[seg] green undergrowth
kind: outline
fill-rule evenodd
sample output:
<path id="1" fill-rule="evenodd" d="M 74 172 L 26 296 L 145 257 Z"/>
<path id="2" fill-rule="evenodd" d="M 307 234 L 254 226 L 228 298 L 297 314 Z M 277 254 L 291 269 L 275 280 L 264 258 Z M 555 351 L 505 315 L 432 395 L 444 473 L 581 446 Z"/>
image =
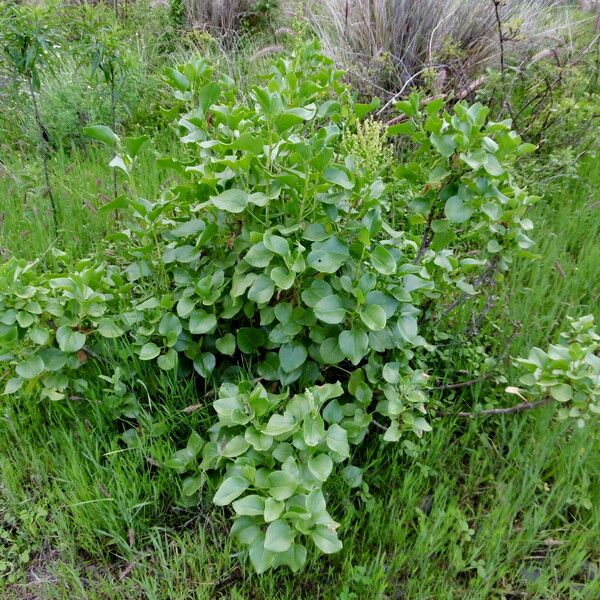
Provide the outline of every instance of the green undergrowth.
<path id="1" fill-rule="evenodd" d="M 369 430 L 365 444 L 353 448 L 349 463 L 364 467 L 363 482 L 353 489 L 337 470 L 324 489 L 329 513 L 338 523 L 342 551 L 324 557 L 310 544 L 305 568 L 294 575 L 286 568 L 256 576 L 244 551 L 230 538 L 231 510 L 214 506 L 211 493 L 187 507 L 181 503 L 184 478 L 167 464 L 195 431 L 204 434 L 214 424 L 213 393 L 177 372 L 154 369 L 134 358 L 135 348 L 125 343 L 95 374 L 91 365 L 87 392 L 58 402 L 3 396 L 0 402 L 0 597 L 8 600 L 233 599 L 483 599 L 595 600 L 600 597 L 600 435 L 595 420 L 580 430 L 571 422 L 557 422 L 553 407 L 512 415 L 474 418 L 432 417 L 433 430 L 410 456 L 397 446 L 376 444 L 377 430 Z M 541 146 L 517 176 L 543 198 L 529 209 L 536 259 L 516 259 L 504 281 L 490 289 L 491 298 L 479 316 L 467 302 L 447 319 L 448 340 L 440 326 L 435 377 L 440 384 L 476 380 L 470 386 L 433 392 L 435 406 L 483 408 L 496 405 L 505 386 L 519 386 L 519 375 L 509 358 L 525 355 L 534 344 L 544 348 L 568 325 L 567 317 L 590 313 L 600 320 L 600 197 L 600 168 L 594 156 L 579 156 L 576 149 L 584 128 L 586 149 L 593 133 L 596 98 L 579 93 L 592 80 L 586 72 L 572 71 L 572 87 L 581 98 L 571 106 L 567 91 L 547 129 L 543 115 L 521 117 Z M 0 164 L 0 262 L 11 257 L 40 260 L 41 268 L 58 269 L 57 247 L 75 258 L 106 249 L 106 237 L 121 228 L 119 211 L 101 210 L 114 196 L 109 150 L 83 138 L 72 113 L 57 116 L 54 138 L 76 141 L 51 148 L 50 177 L 58 207 L 59 237 L 55 240 L 50 202 L 44 190 L 42 165 L 35 151 L 35 126 L 14 120 Z M 148 103 L 131 110 L 142 78 L 131 82 L 131 97 L 124 97 L 118 132 L 129 137 L 148 132 L 154 140 L 140 151 L 137 168 L 128 179 L 118 173 L 118 190 L 128 197 L 154 199 L 178 182 L 177 176 L 158 168 L 154 155 L 179 156 L 174 133 L 158 107 L 164 99 L 153 78 Z M 152 72 L 197 49 L 220 71 L 240 82 L 239 97 L 245 102 L 267 59 L 254 58 L 262 40 L 222 41 L 195 30 L 178 39 L 164 35 L 160 51 L 138 59 L 153 63 L 135 68 Z M 344 137 L 342 147 L 366 170 L 386 170 L 392 157 L 381 126 L 367 120 L 357 136 Z M 136 419 L 118 418 L 128 411 L 124 401 L 99 374 L 130 366 L 138 378 L 130 384 L 139 402 Z M 86 91 L 76 80 L 76 98 L 57 81 L 45 80 L 49 110 L 76 107 Z M 106 115 L 106 97 L 89 100 L 97 114 Z M 480 364 L 488 356 L 505 366 L 488 372 Z M 524 81 L 522 105 L 538 91 Z M 127 356 L 134 364 L 117 364 L 115 356 Z"/>
<path id="2" fill-rule="evenodd" d="M 102 207 L 113 199 L 112 174 L 107 164 L 110 159 L 109 152 L 89 145 L 83 149 L 70 152 L 58 151 L 53 157 L 51 163 L 51 177 L 58 208 L 59 236 L 56 240 L 52 227 L 51 205 L 40 182 L 42 175 L 41 167 L 23 156 L 11 156 L 4 164 L 0 164 L 0 195 L 3 201 L 0 210 L 2 222 L 0 229 L 0 252 L 4 259 L 14 256 L 31 260 L 42 257 L 51 260 L 50 250 L 55 247 L 67 252 L 72 256 L 81 257 L 104 246 L 106 234 L 115 231 L 115 211 L 103 211 Z M 138 159 L 143 176 L 134 176 L 127 181 L 118 180 L 119 193 L 130 193 L 134 190 L 141 195 L 150 197 L 157 193 L 161 174 L 155 165 L 155 147 L 148 146 L 140 154 Z M 158 144 L 168 147 L 169 141 L 167 133 L 158 139 Z"/>
<path id="3" fill-rule="evenodd" d="M 598 572 L 600 519 L 598 471 L 600 462 L 597 425 L 575 430 L 552 420 L 552 410 L 471 421 L 448 419 L 438 423 L 414 462 L 391 447 L 360 450 L 368 488 L 352 489 L 337 475 L 327 492 L 331 513 L 341 524 L 343 551 L 324 560 L 311 552 L 304 572 L 293 576 L 283 571 L 256 577 L 242 566 L 228 537 L 227 514 L 209 504 L 191 510 L 178 506 L 180 478 L 160 466 L 194 429 L 203 430 L 200 412 L 183 410 L 197 402 L 194 387 L 165 374 L 143 405 L 137 446 L 124 443 L 129 434 L 112 419 L 101 381 L 91 387 L 86 401 L 50 404 L 5 403 L 0 426 L 0 533 L 3 597 L 10 598 L 354 598 L 596 598 L 600 592 Z M 599 316 L 597 302 L 600 267 L 594 242 L 600 232 L 600 212 L 590 191 L 600 180 L 597 165 L 584 162 L 579 184 L 555 185 L 535 208 L 537 261 L 513 269 L 507 291 L 494 310 L 505 312 L 522 326 L 510 338 L 511 356 L 553 337 L 575 303 Z M 484 339 L 496 338 L 489 353 L 501 356 L 508 332 L 482 331 Z M 461 391 L 473 404 L 487 392 L 484 382 Z"/>
<path id="4" fill-rule="evenodd" d="M 341 553 L 326 561 L 310 555 L 304 572 L 293 577 L 283 573 L 258 577 L 245 575 L 237 562 L 221 512 L 207 507 L 197 516 L 176 509 L 169 500 L 177 481 L 152 465 L 164 457 L 157 449 L 168 449 L 169 437 L 156 433 L 155 441 L 149 436 L 140 449 L 124 450 L 92 411 L 89 421 L 52 407 L 44 416 L 20 413 L 4 414 L 3 439 L 11 443 L 2 453 L 2 531 L 14 543 L 5 558 L 17 564 L 8 573 L 4 597 L 70 598 L 394 598 L 488 598 L 515 597 L 540 598 L 593 598 L 598 589 L 596 574 L 600 512 L 595 501 L 600 490 L 590 475 L 600 467 L 600 453 L 586 430 L 569 433 L 546 413 L 502 418 L 486 427 L 451 421 L 437 431 L 413 465 L 395 451 L 365 457 L 372 465 L 368 495 L 351 493 L 341 479 L 331 486 L 330 504 L 343 525 L 346 543 Z M 156 423 L 177 420 L 174 413 L 157 417 Z M 15 555 L 20 550 L 29 554 L 20 566 Z"/>

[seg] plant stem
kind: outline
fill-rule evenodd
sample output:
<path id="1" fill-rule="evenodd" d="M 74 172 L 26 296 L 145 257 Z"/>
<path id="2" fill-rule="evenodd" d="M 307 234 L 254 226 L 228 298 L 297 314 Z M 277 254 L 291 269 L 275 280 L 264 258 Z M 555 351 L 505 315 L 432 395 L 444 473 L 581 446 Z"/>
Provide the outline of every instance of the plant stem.
<path id="1" fill-rule="evenodd" d="M 492 0 L 494 5 L 495 16 L 497 25 L 499 39 L 500 49 L 500 55 L 501 75 L 503 87 L 503 94 L 506 90 L 505 83 L 505 66 L 504 43 L 504 37 L 502 29 L 502 23 L 499 11 L 501 0 Z"/>
<path id="2" fill-rule="evenodd" d="M 32 101 L 36 123 L 39 131 L 40 145 L 40 150 L 43 166 L 46 190 L 48 196 L 49 196 L 51 204 L 55 236 L 58 236 L 58 221 L 56 204 L 50 182 L 48 161 L 47 142 L 46 138 L 47 134 L 39 110 L 33 82 L 33 78 L 30 73 L 28 79 L 30 95 Z"/>
<path id="3" fill-rule="evenodd" d="M 415 264 L 419 264 L 423 256 L 428 249 L 433 239 L 432 230 L 432 220 L 433 222 L 436 206 L 436 202 L 434 198 L 430 209 L 426 226 L 423 235 L 422 241 L 415 259 Z"/>
<path id="4" fill-rule="evenodd" d="M 115 77 L 114 68 L 111 64 L 110 71 L 111 75 L 110 80 L 111 102 L 111 122 L 112 130 L 115 131 L 116 127 L 116 100 L 115 81 Z M 114 198 L 116 199 L 118 195 L 117 176 L 116 170 L 114 167 L 112 170 L 113 194 Z M 118 218 L 118 212 L 117 215 Z"/>

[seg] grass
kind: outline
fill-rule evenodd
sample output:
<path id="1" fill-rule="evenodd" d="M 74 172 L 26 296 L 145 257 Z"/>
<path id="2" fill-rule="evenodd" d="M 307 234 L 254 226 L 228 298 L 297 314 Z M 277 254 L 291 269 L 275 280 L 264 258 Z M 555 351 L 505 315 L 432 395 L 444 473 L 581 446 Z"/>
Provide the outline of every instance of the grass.
<path id="1" fill-rule="evenodd" d="M 112 418 L 102 382 L 92 387 L 86 401 L 29 405 L 4 402 L 0 424 L 0 594 L 4 598 L 80 599 L 295 598 L 412 598 L 419 600 L 445 598 L 597 598 L 600 594 L 600 481 L 600 449 L 597 426 L 575 431 L 552 419 L 552 410 L 469 422 L 448 419 L 437 423 L 417 457 L 409 458 L 393 446 L 369 445 L 355 461 L 368 466 L 367 490 L 353 491 L 338 477 L 329 488 L 332 513 L 341 522 L 342 552 L 327 558 L 310 555 L 306 570 L 295 577 L 284 571 L 258 577 L 245 570 L 227 536 L 227 515 L 211 506 L 178 507 L 179 476 L 161 465 L 193 430 L 205 431 L 202 412 L 185 414 L 182 409 L 199 401 L 191 384 L 163 378 L 148 400 L 142 400 L 143 412 L 133 439 L 125 424 Z M 600 214 L 592 192 L 600 183 L 600 168 L 591 160 L 581 165 L 582 180 L 575 184 L 557 182 L 534 210 L 538 261 L 515 266 L 504 289 L 499 311 L 523 324 L 510 349 L 512 356 L 524 351 L 530 344 L 545 344 L 557 332 L 574 305 L 599 314 L 600 263 L 595 242 L 600 234 Z M 81 192 L 61 193 L 69 202 L 71 219 L 65 219 L 65 240 L 78 235 L 86 248 L 93 248 L 106 223 L 80 208 Z M 109 183 L 99 151 L 80 161 L 72 173 L 57 174 L 61 162 L 55 164 L 55 178 L 86 194 L 94 194 L 93 172 Z M 19 221 L 14 216 L 5 223 L 3 244 L 13 241 L 13 252 L 32 257 L 36 249 L 14 235 Z M 30 239 L 43 248 L 47 241 L 44 221 L 29 218 Z M 465 403 L 485 399 L 486 387 L 464 391 Z M 499 335 L 493 354 L 502 354 L 503 338 Z M 142 184 L 154 186 L 154 175 Z"/>
<path id="2" fill-rule="evenodd" d="M 366 88 L 368 93 L 397 92 L 423 80 L 425 75 L 434 78 L 440 90 L 448 83 L 462 87 L 478 74 L 484 65 L 499 63 L 499 44 L 494 3 L 468 0 L 422 0 L 416 4 L 408 0 L 392 0 L 376 3 L 366 0 L 359 0 L 349 3 L 344 0 L 325 0 L 321 2 L 308 2 L 309 12 L 316 32 L 327 51 L 354 76 L 357 84 Z M 537 49 L 555 46 L 558 39 L 568 33 L 573 21 L 571 6 L 552 0 L 513 0 L 499 5 L 499 18 L 504 25 L 506 54 L 513 60 L 520 60 L 524 54 L 534 54 Z M 519 31 L 518 37 L 509 33 L 517 22 Z M 554 17 L 558 9 L 559 17 Z"/>
<path id="3" fill-rule="evenodd" d="M 55 240 L 52 223 L 51 205 L 43 187 L 41 165 L 30 157 L 11 156 L 0 168 L 0 195 L 3 199 L 0 234 L 0 253 L 6 257 L 10 256 L 31 259 L 46 255 L 54 245 L 76 256 L 82 256 L 99 247 L 106 233 L 114 229 L 114 216 L 101 210 L 102 206 L 113 199 L 112 170 L 108 165 L 112 156 L 108 150 L 90 144 L 79 150 L 74 150 L 68 153 L 64 150 L 57 151 L 51 161 L 51 183 L 58 208 L 59 238 Z M 132 189 L 143 196 L 152 198 L 159 186 L 161 173 L 155 168 L 154 148 L 146 148 L 140 153 L 138 173 L 143 172 L 143 176 L 134 176 L 126 183 L 119 178 L 119 194 Z"/>

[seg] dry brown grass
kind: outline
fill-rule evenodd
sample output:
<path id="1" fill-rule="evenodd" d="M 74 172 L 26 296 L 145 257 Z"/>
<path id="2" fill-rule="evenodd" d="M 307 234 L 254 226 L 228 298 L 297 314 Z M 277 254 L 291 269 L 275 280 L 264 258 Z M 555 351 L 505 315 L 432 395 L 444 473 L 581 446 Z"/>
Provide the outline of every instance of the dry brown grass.
<path id="1" fill-rule="evenodd" d="M 493 0 L 322 0 L 309 3 L 309 17 L 327 52 L 343 67 L 349 70 L 366 91 L 395 91 L 423 81 L 425 74 L 430 78 L 430 85 L 439 91 L 449 86 L 462 86 L 486 65 L 497 62 L 499 55 L 499 35 Z M 505 0 L 499 5 L 505 48 L 511 56 L 520 56 L 553 46 L 565 35 L 573 16 L 566 16 L 571 4 L 560 0 Z"/>

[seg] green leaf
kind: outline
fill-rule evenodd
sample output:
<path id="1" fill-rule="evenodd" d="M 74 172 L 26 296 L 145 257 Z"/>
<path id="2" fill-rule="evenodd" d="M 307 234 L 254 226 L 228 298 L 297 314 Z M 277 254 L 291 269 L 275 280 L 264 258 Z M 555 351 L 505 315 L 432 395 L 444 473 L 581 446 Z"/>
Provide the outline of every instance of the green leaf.
<path id="1" fill-rule="evenodd" d="M 199 310 L 195 310 L 190 314 L 189 321 L 189 331 L 193 334 L 205 334 L 214 330 L 217 325 L 217 320 L 214 314 L 211 314 L 201 309 Z"/>
<path id="2" fill-rule="evenodd" d="M 434 185 L 442 181 L 452 173 L 448 169 L 442 166 L 438 166 L 429 172 L 428 179 L 428 183 Z"/>
<path id="3" fill-rule="evenodd" d="M 171 347 L 166 353 L 158 357 L 157 363 L 160 369 L 167 371 L 174 369 L 176 367 L 178 355 L 176 351 Z"/>
<path id="4" fill-rule="evenodd" d="M 124 332 L 114 321 L 113 319 L 107 318 L 102 318 L 98 323 L 98 331 L 103 337 L 110 338 L 116 338 L 121 336 Z"/>
<path id="5" fill-rule="evenodd" d="M 227 212 L 236 213 L 242 213 L 248 203 L 248 194 L 244 191 L 240 189 L 231 189 L 221 193 L 217 196 L 211 198 L 212 204 L 218 208 Z"/>
<path id="6" fill-rule="evenodd" d="M 263 239 L 263 243 L 266 248 L 275 254 L 285 257 L 290 255 L 290 250 L 288 242 L 285 238 L 271 233 L 272 232 L 265 232 Z"/>
<path id="7" fill-rule="evenodd" d="M 484 163 L 484 168 L 491 176 L 498 177 L 504 174 L 504 169 L 496 157 L 492 154 L 488 154 Z"/>
<path id="8" fill-rule="evenodd" d="M 336 237 L 333 236 L 322 242 L 313 242 L 311 251 L 307 257 L 307 264 L 317 271 L 325 273 L 333 273 L 339 269 L 349 257 L 349 253 L 348 246 L 341 241 Z"/>
<path id="9" fill-rule="evenodd" d="M 310 534 L 315 544 L 324 554 L 331 554 L 340 551 L 342 548 L 342 544 L 339 540 L 335 531 L 327 526 L 325 525 L 317 525 L 313 532 Z"/>
<path id="10" fill-rule="evenodd" d="M 169 84 L 173 87 L 182 92 L 188 90 L 191 86 L 190 82 L 186 76 L 182 73 L 176 69 L 171 67 L 164 68 L 165 75 L 168 80 Z"/>
<path id="11" fill-rule="evenodd" d="M 48 341 L 50 332 L 47 328 L 39 326 L 35 326 L 28 330 L 28 337 L 36 344 L 39 345 L 45 345 Z"/>
<path id="12" fill-rule="evenodd" d="M 342 474 L 344 479 L 348 484 L 352 488 L 359 487 L 362 482 L 362 469 L 353 465 L 349 465 L 342 470 Z"/>
<path id="13" fill-rule="evenodd" d="M 263 333 L 260 329 L 245 327 L 243 327 L 237 330 L 237 345 L 242 352 L 246 354 L 251 354 L 265 343 L 265 337 Z"/>
<path id="14" fill-rule="evenodd" d="M 411 315 L 407 315 L 398 319 L 398 329 L 400 334 L 404 340 L 410 343 L 414 340 L 418 333 L 418 323 L 416 319 Z"/>
<path id="15" fill-rule="evenodd" d="M 110 168 L 117 168 L 121 170 L 129 176 L 130 170 L 125 160 L 121 155 L 117 154 L 113 158 L 109 163 Z"/>
<path id="16" fill-rule="evenodd" d="M 572 388 L 569 384 L 563 383 L 549 387 L 549 391 L 551 396 L 556 400 L 560 402 L 567 402 L 572 399 L 573 395 Z"/>
<path id="17" fill-rule="evenodd" d="M 264 539 L 264 534 L 261 534 L 261 531 L 257 524 L 256 519 L 248 516 L 243 516 L 236 518 L 231 529 L 231 536 L 244 544 L 249 545 L 253 544 L 257 539 L 259 540 Z M 261 542 L 261 548 L 262 546 L 262 540 Z"/>
<path id="18" fill-rule="evenodd" d="M 285 508 L 285 503 L 281 501 L 270 497 L 265 500 L 264 516 L 265 522 L 271 522 L 278 518 L 283 512 Z"/>
<path id="19" fill-rule="evenodd" d="M 221 93 L 221 88 L 216 82 L 212 82 L 200 88 L 197 93 L 198 97 L 199 106 L 202 112 L 205 113 L 219 97 Z"/>
<path id="20" fill-rule="evenodd" d="M 339 346 L 338 337 L 332 337 L 324 340 L 321 344 L 319 352 L 321 358 L 325 364 L 337 364 L 343 361 L 345 357 Z"/>
<path id="21" fill-rule="evenodd" d="M 15 370 L 17 375 L 21 378 L 25 380 L 33 379 L 39 376 L 44 370 L 44 363 L 41 357 L 37 355 L 34 355 L 24 362 L 17 364 Z"/>
<path id="22" fill-rule="evenodd" d="M 399 383 L 400 379 L 400 368 L 401 366 L 399 362 L 389 362 L 384 365 L 382 371 L 382 376 L 384 380 L 388 383 L 395 384 Z"/>
<path id="23" fill-rule="evenodd" d="M 292 415 L 286 413 L 282 415 L 278 414 L 273 414 L 270 418 L 263 432 L 265 435 L 269 435 L 274 437 L 286 434 L 294 430 L 297 424 Z"/>
<path id="24" fill-rule="evenodd" d="M 274 471 L 268 475 L 267 480 L 269 494 L 277 500 L 283 501 L 292 496 L 296 490 L 297 486 L 297 482 L 293 475 L 283 471 Z"/>
<path id="25" fill-rule="evenodd" d="M 260 495 L 252 494 L 239 499 L 233 502 L 233 508 L 237 515 L 258 516 L 262 516 L 265 509 L 265 501 Z"/>
<path id="26" fill-rule="evenodd" d="M 229 440 L 223 449 L 222 452 L 223 455 L 229 458 L 234 458 L 243 454 L 249 449 L 250 445 L 248 441 L 243 436 L 239 435 Z"/>
<path id="27" fill-rule="evenodd" d="M 267 266 L 273 258 L 274 254 L 272 251 L 266 248 L 263 242 L 259 242 L 249 249 L 244 258 L 249 264 L 257 268 L 263 268 Z"/>
<path id="28" fill-rule="evenodd" d="M 370 103 L 356 103 L 353 108 L 355 114 L 358 119 L 362 119 L 370 112 L 380 107 L 381 103 L 379 98 L 375 97 Z"/>
<path id="29" fill-rule="evenodd" d="M 8 379 L 3 393 L 6 395 L 14 393 L 19 390 L 22 386 L 24 382 L 23 378 L 18 377 L 14 378 Z"/>
<path id="30" fill-rule="evenodd" d="M 120 143 L 120 139 L 109 127 L 102 125 L 93 125 L 83 128 L 83 135 L 90 138 L 100 141 L 113 148 Z"/>
<path id="31" fill-rule="evenodd" d="M 38 353 L 44 362 L 45 370 L 53 372 L 61 370 L 65 365 L 69 357 L 67 355 L 57 348 L 44 348 Z"/>
<path id="32" fill-rule="evenodd" d="M 216 365 L 216 360 L 214 355 L 210 352 L 206 352 L 199 355 L 193 362 L 194 370 L 205 379 L 209 379 L 212 375 L 213 372 Z"/>
<path id="33" fill-rule="evenodd" d="M 331 473 L 333 466 L 333 461 L 327 454 L 319 454 L 318 455 L 311 457 L 308 462 L 308 467 L 311 472 L 318 480 L 323 482 L 327 480 Z"/>
<path id="34" fill-rule="evenodd" d="M 181 334 L 183 328 L 181 322 L 178 317 L 174 314 L 170 313 L 165 313 L 160 321 L 158 329 L 160 334 L 165 337 L 174 336 L 175 338 Z"/>
<path id="35" fill-rule="evenodd" d="M 273 566 L 287 565 L 294 574 L 302 568 L 306 561 L 307 553 L 306 548 L 301 544 L 294 542 L 286 552 L 276 554 Z"/>
<path id="36" fill-rule="evenodd" d="M 394 257 L 384 246 L 378 245 L 370 255 L 371 261 L 375 269 L 382 274 L 387 275 L 393 275 L 396 271 L 396 261 Z"/>
<path id="37" fill-rule="evenodd" d="M 300 123 L 304 122 L 304 119 L 300 116 L 288 111 L 280 114 L 275 118 L 275 127 L 278 133 L 283 133 L 288 129 Z"/>
<path id="38" fill-rule="evenodd" d="M 303 426 L 303 432 L 304 442 L 308 445 L 306 446 L 314 447 L 320 444 L 325 435 L 325 427 L 323 419 L 320 414 L 313 415 L 312 413 L 305 416 Z"/>
<path id="39" fill-rule="evenodd" d="M 349 447 L 346 430 L 334 423 L 328 428 L 326 439 L 327 446 L 333 451 L 344 457 L 349 457 Z"/>
<path id="40" fill-rule="evenodd" d="M 254 281 L 247 294 L 248 299 L 259 304 L 265 304 L 272 298 L 275 289 L 273 280 L 269 277 L 261 273 Z"/>
<path id="41" fill-rule="evenodd" d="M 262 535 L 259 535 L 252 544 L 249 549 L 249 556 L 253 566 L 257 574 L 261 574 L 271 567 L 277 554 L 274 553 L 264 548 L 264 540 Z"/>
<path id="42" fill-rule="evenodd" d="M 127 137 L 122 140 L 129 154 L 133 157 L 137 156 L 138 153 L 142 146 L 148 141 L 149 137 L 145 135 L 135 137 Z"/>
<path id="43" fill-rule="evenodd" d="M 431 425 L 422 417 L 417 417 L 410 423 L 413 429 L 420 435 L 423 431 L 428 432 L 432 431 Z"/>
<path id="44" fill-rule="evenodd" d="M 368 352 L 368 336 L 361 328 L 354 326 L 350 331 L 347 330 L 343 331 L 339 334 L 338 341 L 340 349 L 346 358 L 350 360 L 356 366 Z"/>
<path id="45" fill-rule="evenodd" d="M 492 254 L 500 252 L 502 250 L 502 246 L 501 245 L 496 239 L 493 239 L 488 241 L 487 246 L 487 251 Z"/>
<path id="46" fill-rule="evenodd" d="M 430 140 L 432 144 L 438 151 L 443 157 L 449 158 L 454 152 L 457 146 L 456 143 L 451 135 L 440 135 L 432 133 L 430 137 Z"/>
<path id="47" fill-rule="evenodd" d="M 364 307 L 359 313 L 362 320 L 371 331 L 378 331 L 383 329 L 386 325 L 386 314 L 383 308 L 378 305 L 372 304 Z"/>
<path id="48" fill-rule="evenodd" d="M 354 187 L 354 183 L 350 179 L 347 173 L 339 168 L 333 167 L 328 167 L 324 172 L 324 178 L 330 182 L 338 185 L 345 189 L 349 190 Z"/>
<path id="49" fill-rule="evenodd" d="M 384 441 L 389 442 L 395 442 L 399 441 L 401 437 L 401 432 L 398 423 L 394 420 L 384 433 L 383 437 Z"/>
<path id="50" fill-rule="evenodd" d="M 215 345 L 218 351 L 223 354 L 230 356 L 234 354 L 236 346 L 235 336 L 231 333 L 228 333 L 215 341 Z"/>
<path id="51" fill-rule="evenodd" d="M 446 216 L 449 221 L 455 223 L 462 223 L 466 221 L 471 217 L 473 210 L 467 203 L 457 196 L 451 196 L 446 202 L 444 210 Z"/>
<path id="52" fill-rule="evenodd" d="M 270 273 L 270 277 L 279 289 L 286 290 L 291 288 L 295 280 L 295 273 L 286 268 L 280 266 L 276 266 Z"/>
<path id="53" fill-rule="evenodd" d="M 265 549 L 275 552 L 285 552 L 291 545 L 294 539 L 295 534 L 286 521 L 285 521 L 279 519 L 274 521 L 267 527 L 264 544 Z"/>
<path id="54" fill-rule="evenodd" d="M 286 372 L 291 373 L 303 365 L 307 357 L 307 351 L 304 345 L 299 342 L 291 342 L 283 345 L 279 350 L 279 356 L 281 368 Z"/>
<path id="55" fill-rule="evenodd" d="M 82 349 L 86 341 L 86 336 L 82 333 L 73 330 L 67 326 L 60 326 L 56 332 L 56 339 L 60 349 L 64 352 L 70 353 L 77 352 Z"/>
<path id="56" fill-rule="evenodd" d="M 160 348 L 153 342 L 149 342 L 142 346 L 139 352 L 139 359 L 146 361 L 151 360 L 159 356 L 160 352 Z"/>
<path id="57" fill-rule="evenodd" d="M 234 475 L 227 478 L 222 482 L 213 499 L 213 503 L 219 506 L 224 506 L 229 504 L 243 493 L 247 489 L 249 484 L 247 480 L 238 475 Z"/>
<path id="58" fill-rule="evenodd" d="M 193 495 L 198 492 L 203 485 L 205 480 L 204 474 L 197 475 L 191 476 L 185 478 L 182 483 L 182 491 L 183 495 L 188 497 Z"/>
<path id="59" fill-rule="evenodd" d="M 322 321 L 329 324 L 336 324 L 340 323 L 344 320 L 346 312 L 342 299 L 336 295 L 328 295 L 318 301 L 314 307 L 314 313 L 317 318 Z"/>

